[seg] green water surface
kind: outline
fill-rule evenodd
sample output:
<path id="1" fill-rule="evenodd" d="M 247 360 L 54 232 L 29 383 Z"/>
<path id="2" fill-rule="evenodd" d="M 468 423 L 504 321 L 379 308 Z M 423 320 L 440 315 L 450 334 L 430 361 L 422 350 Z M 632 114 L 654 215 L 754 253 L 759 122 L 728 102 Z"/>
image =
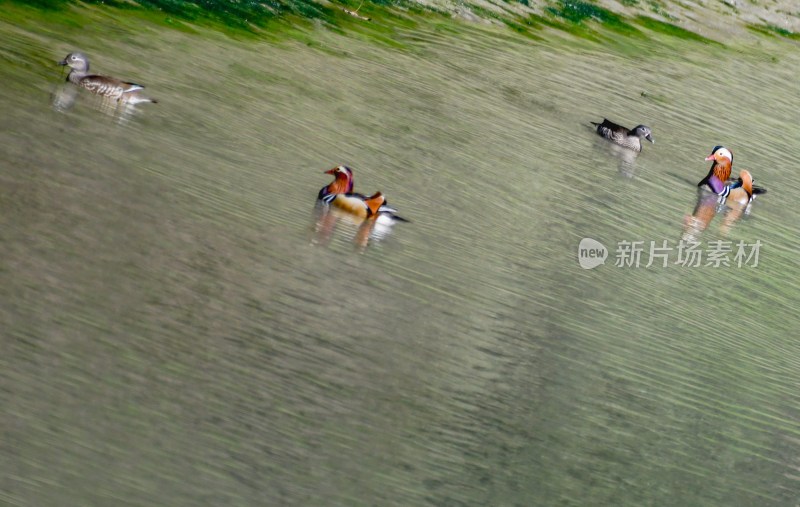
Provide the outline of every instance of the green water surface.
<path id="1" fill-rule="evenodd" d="M 180 29 L 125 9 L 76 6 L 54 13 L 5 4 L 0 17 L 0 250 L 0 429 L 0 504 L 28 506 L 101 505 L 496 506 L 796 506 L 800 491 L 800 348 L 798 344 L 798 213 L 792 198 L 800 143 L 795 133 L 800 102 L 794 85 L 800 61 L 792 41 L 766 36 L 754 43 L 709 44 L 643 21 L 630 34 L 586 20 L 591 38 L 544 27 L 536 40 L 499 26 L 462 24 L 435 17 L 335 29 L 287 24 L 254 38 L 180 21 Z M 701 241 L 762 242 L 758 266 L 680 267 L 615 267 L 618 241 L 676 242 L 689 234 Z M 717 143 L 732 148 L 736 171 L 747 168 L 768 191 L 748 211 L 722 209 L 702 231 L 686 231 L 697 202 L 695 183 L 709 170 L 704 158 Z M 314 206 L 318 189 L 330 181 L 323 171 L 343 162 L 353 168 L 357 192 L 381 191 L 409 222 L 374 231 L 344 216 L 321 214 Z M 64 86 L 59 59 L 74 49 L 88 53 L 95 71 L 142 83 L 159 103 L 126 109 Z M 629 126 L 646 123 L 656 139 L 638 157 L 617 150 L 594 134 L 590 124 L 605 117 Z M 589 271 L 578 266 L 578 243 L 589 236 L 609 247 L 607 263 Z"/>

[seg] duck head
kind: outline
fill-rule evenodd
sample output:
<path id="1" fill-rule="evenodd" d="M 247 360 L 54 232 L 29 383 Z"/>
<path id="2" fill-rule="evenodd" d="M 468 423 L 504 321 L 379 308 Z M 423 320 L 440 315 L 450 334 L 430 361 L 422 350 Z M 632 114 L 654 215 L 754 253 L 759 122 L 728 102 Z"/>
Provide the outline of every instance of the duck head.
<path id="1" fill-rule="evenodd" d="M 331 185 L 337 186 L 336 193 L 345 193 L 352 192 L 353 188 L 353 175 L 352 171 L 348 166 L 341 165 L 324 172 L 326 174 L 330 174 L 334 176 L 335 180 Z"/>
<path id="2" fill-rule="evenodd" d="M 632 135 L 642 138 L 646 139 L 652 143 L 654 143 L 654 138 L 653 140 L 651 129 L 644 125 L 639 125 L 631 130 Z"/>
<path id="3" fill-rule="evenodd" d="M 719 193 L 730 178 L 732 167 L 732 152 L 728 149 L 722 146 L 715 146 L 710 155 L 705 158 L 706 161 L 712 161 L 712 165 L 705 180 L 715 193 Z"/>
<path id="4" fill-rule="evenodd" d="M 89 68 L 89 62 L 88 58 L 85 54 L 78 52 L 74 52 L 69 54 L 62 60 L 57 64 L 64 66 L 68 66 L 73 69 L 79 72 L 88 72 Z"/>
<path id="5" fill-rule="evenodd" d="M 321 199 L 327 195 L 345 193 L 350 193 L 353 189 L 353 175 L 351 170 L 347 166 L 341 165 L 324 172 L 326 174 L 330 174 L 334 176 L 334 181 L 320 190 L 318 198 Z"/>
<path id="6" fill-rule="evenodd" d="M 705 158 L 706 161 L 712 161 L 716 164 L 724 164 L 726 163 L 732 165 L 732 152 L 728 149 L 722 146 L 715 146 L 712 151 L 710 155 Z"/>

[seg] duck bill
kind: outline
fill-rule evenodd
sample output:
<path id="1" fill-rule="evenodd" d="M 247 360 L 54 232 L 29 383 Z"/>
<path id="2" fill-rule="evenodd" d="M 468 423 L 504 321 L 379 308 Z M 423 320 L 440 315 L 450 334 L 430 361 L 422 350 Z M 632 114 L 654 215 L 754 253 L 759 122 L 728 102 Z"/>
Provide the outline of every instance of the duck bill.
<path id="1" fill-rule="evenodd" d="M 649 141 L 654 144 L 655 142 L 653 138 L 652 139 L 652 135 L 648 134 L 648 135 L 644 137 Z"/>
<path id="2" fill-rule="evenodd" d="M 714 161 L 716 160 L 713 153 L 705 158 L 705 161 Z"/>
<path id="3" fill-rule="evenodd" d="M 57 62 L 57 65 L 63 66 L 67 65 L 67 63 L 66 59 L 64 59 L 62 60 Z"/>

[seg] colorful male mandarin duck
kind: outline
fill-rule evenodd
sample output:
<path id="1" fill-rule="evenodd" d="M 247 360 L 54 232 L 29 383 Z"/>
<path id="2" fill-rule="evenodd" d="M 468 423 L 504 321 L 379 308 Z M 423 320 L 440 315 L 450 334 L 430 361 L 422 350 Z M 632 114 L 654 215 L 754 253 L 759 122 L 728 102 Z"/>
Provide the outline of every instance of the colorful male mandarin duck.
<path id="1" fill-rule="evenodd" d="M 698 183 L 698 187 L 706 186 L 713 192 L 719 196 L 719 202 L 724 203 L 727 199 L 731 199 L 740 204 L 749 204 L 757 194 L 766 193 L 766 189 L 753 185 L 754 180 L 749 171 L 742 170 L 737 181 L 729 182 L 732 170 L 732 151 L 722 146 L 716 146 L 705 160 L 712 161 L 712 165 L 706 177 Z"/>
<path id="2" fill-rule="evenodd" d="M 642 125 L 638 125 L 633 130 L 614 123 L 605 118 L 602 123 L 591 122 L 596 128 L 597 134 L 619 145 L 641 153 L 642 149 L 641 139 L 644 138 L 653 143 L 652 133 L 649 127 Z"/>
<path id="3" fill-rule="evenodd" d="M 70 82 L 95 94 L 132 105 L 143 102 L 149 102 L 156 103 L 156 100 L 138 95 L 144 87 L 138 84 L 123 81 L 112 77 L 89 74 L 89 61 L 87 56 L 78 52 L 74 52 L 67 55 L 59 64 L 71 67 L 67 78 Z"/>
<path id="4" fill-rule="evenodd" d="M 334 175 L 334 181 L 320 190 L 317 198 L 324 203 L 334 207 L 339 208 L 361 218 L 388 218 L 399 221 L 408 221 L 397 215 L 395 209 L 390 207 L 381 192 L 368 196 L 352 192 L 353 186 L 353 173 L 348 167 L 341 165 L 324 172 Z"/>
<path id="5" fill-rule="evenodd" d="M 703 231 L 717 214 L 727 207 L 720 230 L 723 234 L 727 234 L 731 228 L 742 216 L 750 213 L 752 202 L 757 194 L 766 193 L 766 189 L 754 185 L 754 181 L 750 172 L 745 170 L 741 171 L 738 179 L 734 181 L 728 181 L 731 175 L 732 153 L 728 149 L 717 145 L 706 159 L 714 162 L 707 176 L 699 183 L 698 187 L 706 186 L 714 192 L 713 195 L 698 189 L 698 200 L 694 212 L 684 220 L 684 232 L 683 239 L 696 240 L 697 235 Z"/>

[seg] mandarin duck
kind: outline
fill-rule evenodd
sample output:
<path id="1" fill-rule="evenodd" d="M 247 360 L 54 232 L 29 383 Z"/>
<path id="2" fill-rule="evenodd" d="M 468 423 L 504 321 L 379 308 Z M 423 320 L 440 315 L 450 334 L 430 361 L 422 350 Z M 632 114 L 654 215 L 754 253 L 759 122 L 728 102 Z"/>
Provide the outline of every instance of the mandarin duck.
<path id="1" fill-rule="evenodd" d="M 722 146 L 716 146 L 705 160 L 712 161 L 712 165 L 707 175 L 698 183 L 698 187 L 705 186 L 719 196 L 719 204 L 725 203 L 729 198 L 740 204 L 749 204 L 757 194 L 766 193 L 766 189 L 754 185 L 754 180 L 748 170 L 741 170 L 738 180 L 731 182 L 730 178 L 732 170 L 732 151 Z"/>
<path id="2" fill-rule="evenodd" d="M 138 84 L 124 81 L 112 77 L 89 74 L 89 61 L 87 56 L 79 52 L 72 52 L 60 61 L 59 65 L 71 67 L 67 77 L 68 81 L 93 93 L 114 100 L 132 105 L 144 102 L 156 103 L 156 100 L 139 95 L 139 93 L 144 87 Z"/>
<path id="3" fill-rule="evenodd" d="M 393 221 L 409 221 L 396 214 L 396 210 L 388 206 L 386 199 L 381 192 L 368 196 L 353 192 L 353 177 L 352 170 L 344 165 L 341 165 L 323 173 L 334 175 L 334 181 L 322 188 L 318 194 L 318 199 L 323 203 L 341 209 L 361 218 L 368 219 L 374 218 L 383 219 L 389 219 Z"/>
<path id="4" fill-rule="evenodd" d="M 641 153 L 642 149 L 641 139 L 644 138 L 653 143 L 652 133 L 649 127 L 642 125 L 638 125 L 633 130 L 614 123 L 605 118 L 602 123 L 591 122 L 596 128 L 597 134 L 619 145 Z"/>

